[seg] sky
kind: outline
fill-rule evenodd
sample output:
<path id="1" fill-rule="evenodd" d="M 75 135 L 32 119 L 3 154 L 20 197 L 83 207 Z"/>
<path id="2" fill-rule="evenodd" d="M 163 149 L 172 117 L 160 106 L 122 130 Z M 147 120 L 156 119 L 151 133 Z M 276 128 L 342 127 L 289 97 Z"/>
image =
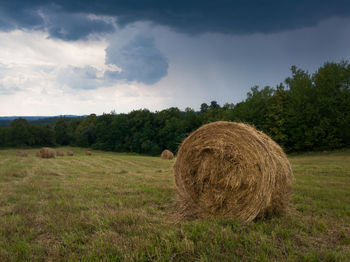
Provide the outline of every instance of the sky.
<path id="1" fill-rule="evenodd" d="M 198 110 L 201 104 L 215 100 L 220 104 L 241 102 L 252 87 L 256 85 L 262 87 L 268 85 L 274 87 L 291 74 L 290 69 L 292 65 L 313 73 L 326 62 L 337 62 L 350 59 L 350 3 L 346 0 L 246 0 L 188 1 L 140 0 L 74 0 L 0 0 L 0 116 L 74 115 L 99 114 L 112 112 L 125 113 L 142 108 L 157 111 L 176 106 L 182 110 L 188 107 Z"/>

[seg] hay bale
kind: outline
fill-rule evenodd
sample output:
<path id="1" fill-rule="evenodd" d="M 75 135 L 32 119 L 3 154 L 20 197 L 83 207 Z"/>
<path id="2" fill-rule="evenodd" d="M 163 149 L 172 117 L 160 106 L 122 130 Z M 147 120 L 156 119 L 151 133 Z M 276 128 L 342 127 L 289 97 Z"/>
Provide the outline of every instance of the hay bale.
<path id="1" fill-rule="evenodd" d="M 180 212 L 182 216 L 196 218 L 215 216 L 227 218 L 234 218 L 243 222 L 248 222 L 257 217 L 262 217 L 272 214 L 280 214 L 286 211 L 291 193 L 293 177 L 290 164 L 283 150 L 269 137 L 251 126 L 241 123 L 219 121 L 202 126 L 187 137 L 180 146 L 174 168 L 176 188 L 179 196 Z"/>
<path id="2" fill-rule="evenodd" d="M 91 151 L 86 151 L 86 155 L 91 156 L 92 155 Z"/>
<path id="3" fill-rule="evenodd" d="M 55 158 L 55 150 L 51 148 L 45 147 L 44 147 L 40 149 L 39 153 L 41 158 Z"/>
<path id="4" fill-rule="evenodd" d="M 57 151 L 56 154 L 56 156 L 64 156 L 64 152 Z"/>
<path id="5" fill-rule="evenodd" d="M 73 156 L 75 154 L 71 151 L 68 151 L 67 154 L 67 156 Z"/>
<path id="6" fill-rule="evenodd" d="M 166 149 L 167 150 L 164 150 L 161 154 L 161 158 L 163 159 L 170 160 L 174 158 L 174 156 L 172 152 Z"/>
<path id="7" fill-rule="evenodd" d="M 28 154 L 25 152 L 21 151 L 17 151 L 16 154 L 16 156 L 23 157 L 28 157 Z"/>

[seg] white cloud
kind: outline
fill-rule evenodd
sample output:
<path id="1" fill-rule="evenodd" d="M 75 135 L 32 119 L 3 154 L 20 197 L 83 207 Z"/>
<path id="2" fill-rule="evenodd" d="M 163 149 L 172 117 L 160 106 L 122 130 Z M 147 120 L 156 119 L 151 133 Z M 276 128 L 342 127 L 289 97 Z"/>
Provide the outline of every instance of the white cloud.
<path id="1" fill-rule="evenodd" d="M 238 102 L 244 98 L 252 85 L 276 85 L 290 74 L 289 67 L 294 64 L 312 73 L 327 60 L 336 61 L 350 58 L 350 19 L 330 19 L 319 24 L 318 26 L 274 34 L 257 34 L 241 36 L 232 36 L 220 34 L 209 34 L 190 36 L 174 32 L 165 27 L 153 26 L 148 23 L 137 23 L 127 26 L 114 34 L 103 39 L 71 42 L 47 38 L 47 34 L 34 31 L 16 31 L 0 34 L 0 115 L 43 115 L 103 113 L 114 109 L 119 113 L 141 108 L 148 108 L 152 110 L 159 110 L 173 106 L 184 108 L 188 106 L 198 109 L 201 103 L 216 100 L 221 104 L 225 102 Z M 167 59 L 169 65 L 166 77 L 161 78 L 156 84 L 147 85 L 136 82 L 137 78 L 131 78 L 127 81 L 105 80 L 104 75 L 106 71 L 115 71 L 124 72 L 123 63 L 118 63 L 120 56 L 114 57 L 112 64 L 106 65 L 106 48 L 111 44 L 115 50 L 120 50 L 139 34 L 155 40 L 154 45 Z"/>
<path id="2" fill-rule="evenodd" d="M 102 39 L 94 41 L 85 41 L 67 42 L 55 39 L 49 39 L 47 33 L 36 31 L 18 31 L 6 32 L 0 32 L 0 44 L 1 48 L 0 53 L 0 63 L 4 64 L 9 67 L 22 66 L 65 66 L 70 65 L 80 67 L 91 65 L 104 68 L 105 51 L 104 51 L 108 43 Z"/>
<path id="3" fill-rule="evenodd" d="M 104 71 L 122 71 L 117 65 L 105 65 L 105 50 L 108 45 L 107 41 L 103 39 L 99 40 L 68 42 L 48 38 L 46 33 L 34 31 L 13 31 L 0 33 L 0 115 L 46 115 L 69 114 L 83 114 L 108 112 L 113 109 L 123 112 L 129 111 L 133 108 L 140 108 L 147 107 L 156 110 L 164 99 L 157 95 L 157 91 L 142 84 L 117 82 L 111 82 L 104 79 Z"/>
<path id="4" fill-rule="evenodd" d="M 104 41 L 66 42 L 59 40 L 48 39 L 46 33 L 35 31 L 13 31 L 5 33 L 5 32 L 0 33 L 0 62 L 3 66 L 0 69 L 2 75 L 0 82 L 2 86 L 2 90 L 6 89 L 8 94 L 19 91 L 39 93 L 44 89 L 50 93 L 55 93 L 60 87 L 56 80 L 57 74 L 64 68 L 70 66 L 83 67 L 92 65 L 100 70 L 104 70 L 105 66 L 104 62 L 105 58 L 105 50 L 107 43 Z"/>

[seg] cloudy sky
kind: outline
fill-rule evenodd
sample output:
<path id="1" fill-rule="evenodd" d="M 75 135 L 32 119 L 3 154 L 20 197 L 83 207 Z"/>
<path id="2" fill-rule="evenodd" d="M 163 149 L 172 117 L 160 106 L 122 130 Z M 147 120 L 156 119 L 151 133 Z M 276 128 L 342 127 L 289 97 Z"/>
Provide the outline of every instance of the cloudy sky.
<path id="1" fill-rule="evenodd" d="M 119 113 L 147 107 L 153 111 L 175 106 L 181 109 L 188 107 L 198 109 L 201 103 L 215 100 L 222 104 L 226 102 L 236 103 L 244 99 L 252 86 L 275 86 L 290 75 L 290 66 L 295 65 L 312 73 L 326 61 L 350 60 L 350 3 L 346 0 L 285 0 L 219 0 L 215 1 L 183 0 L 174 1 L 154 0 L 145 1 L 87 0 L 0 0 L 0 116 L 25 115 L 99 114 L 113 110 Z"/>

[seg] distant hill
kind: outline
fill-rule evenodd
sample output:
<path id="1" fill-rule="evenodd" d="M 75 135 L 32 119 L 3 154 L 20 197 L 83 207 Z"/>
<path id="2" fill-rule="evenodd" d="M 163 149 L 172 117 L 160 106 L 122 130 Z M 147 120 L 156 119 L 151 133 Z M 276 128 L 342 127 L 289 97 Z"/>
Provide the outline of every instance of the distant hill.
<path id="1" fill-rule="evenodd" d="M 0 127 L 4 127 L 9 125 L 11 121 L 12 120 L 8 120 L 4 119 L 5 120 L 0 120 Z"/>
<path id="2" fill-rule="evenodd" d="M 80 116 L 76 115 L 61 115 L 57 116 L 10 116 L 0 117 L 0 127 L 4 127 L 9 125 L 13 119 L 22 118 L 27 120 L 28 122 L 40 125 L 49 124 L 53 124 L 57 119 L 61 117 L 65 117 L 68 121 L 79 118 L 84 118 L 87 116 L 85 115 Z"/>

